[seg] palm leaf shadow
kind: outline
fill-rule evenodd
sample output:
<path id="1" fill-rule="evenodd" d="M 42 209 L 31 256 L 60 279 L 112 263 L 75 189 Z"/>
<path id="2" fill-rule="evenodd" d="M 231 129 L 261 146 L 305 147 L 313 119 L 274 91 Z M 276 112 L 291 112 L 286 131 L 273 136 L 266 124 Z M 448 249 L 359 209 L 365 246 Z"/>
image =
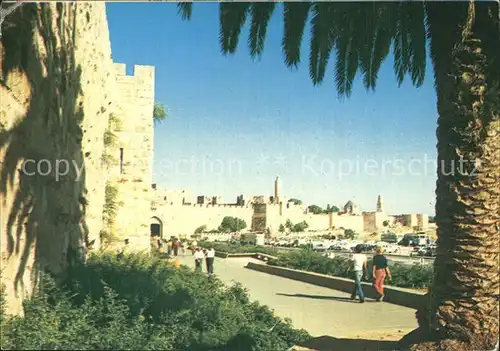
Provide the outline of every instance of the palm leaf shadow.
<path id="1" fill-rule="evenodd" d="M 83 103 L 79 101 L 82 95 L 81 84 L 81 68 L 75 64 L 74 48 L 76 28 L 76 15 L 77 5 L 64 5 L 60 3 L 54 6 L 50 4 L 26 4 L 11 15 L 10 24 L 3 33 L 2 41 L 3 51 L 2 64 L 3 82 L 8 84 L 8 77 L 14 70 L 26 75 L 30 86 L 30 99 L 26 114 L 9 130 L 0 130 L 0 149 L 5 149 L 0 176 L 0 193 L 4 199 L 12 191 L 13 199 L 8 216 L 6 232 L 7 250 L 9 257 L 20 254 L 18 270 L 14 280 L 16 294 L 20 284 L 24 292 L 23 278 L 27 264 L 34 246 L 34 265 L 32 275 L 36 286 L 41 270 L 47 270 L 57 276 L 64 272 L 68 251 L 76 248 L 83 238 L 85 205 L 84 196 L 85 173 L 78 180 L 73 166 L 65 176 L 57 176 L 54 165 L 56 160 L 83 162 L 83 155 L 81 143 L 83 134 L 80 125 L 84 118 Z M 41 160 L 47 160 L 51 167 L 50 171 L 37 166 Z M 70 31 L 64 26 L 66 18 L 74 22 Z M 39 33 L 44 40 L 35 41 L 35 33 Z M 56 30 L 61 38 L 56 38 Z"/>

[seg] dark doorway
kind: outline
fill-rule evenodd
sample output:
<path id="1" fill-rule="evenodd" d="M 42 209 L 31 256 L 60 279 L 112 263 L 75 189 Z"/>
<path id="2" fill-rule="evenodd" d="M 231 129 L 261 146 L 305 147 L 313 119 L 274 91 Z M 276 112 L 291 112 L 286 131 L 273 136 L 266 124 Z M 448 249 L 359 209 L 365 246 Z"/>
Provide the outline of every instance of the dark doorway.
<path id="1" fill-rule="evenodd" d="M 159 224 L 154 223 L 150 225 L 151 236 L 156 237 L 160 237 L 161 235 L 161 225 Z"/>

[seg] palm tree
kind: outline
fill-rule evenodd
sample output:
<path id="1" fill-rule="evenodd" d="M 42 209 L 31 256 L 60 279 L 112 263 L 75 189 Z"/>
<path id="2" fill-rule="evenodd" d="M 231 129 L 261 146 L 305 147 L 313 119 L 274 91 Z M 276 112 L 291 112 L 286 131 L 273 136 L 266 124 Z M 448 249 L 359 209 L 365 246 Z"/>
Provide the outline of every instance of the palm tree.
<path id="1" fill-rule="evenodd" d="M 334 78 L 339 97 L 349 97 L 356 74 L 360 70 L 365 89 L 374 89 L 381 64 L 393 48 L 395 78 L 400 85 L 408 74 L 414 85 L 420 86 L 424 80 L 428 43 L 434 71 L 438 114 L 437 142 L 438 160 L 436 198 L 436 221 L 438 228 L 438 248 L 434 268 L 434 283 L 429 292 L 429 304 L 417 312 L 420 327 L 435 341 L 416 345 L 415 349 L 491 349 L 498 343 L 499 311 L 499 288 L 500 158 L 497 153 L 500 142 L 500 33 L 498 4 L 493 2 L 477 2 L 461 3 L 343 3 L 311 2 L 283 3 L 284 29 L 282 44 L 285 64 L 292 69 L 301 62 L 300 46 L 308 18 L 311 25 L 309 68 L 312 84 L 320 84 L 324 79 L 331 54 L 335 55 Z M 275 3 L 231 3 L 220 4 L 220 42 L 223 54 L 232 54 L 236 52 L 242 27 L 250 18 L 250 34 L 248 41 L 251 57 L 262 56 L 268 23 L 276 7 Z M 191 19 L 192 3 L 179 3 L 179 11 L 185 19 Z"/>

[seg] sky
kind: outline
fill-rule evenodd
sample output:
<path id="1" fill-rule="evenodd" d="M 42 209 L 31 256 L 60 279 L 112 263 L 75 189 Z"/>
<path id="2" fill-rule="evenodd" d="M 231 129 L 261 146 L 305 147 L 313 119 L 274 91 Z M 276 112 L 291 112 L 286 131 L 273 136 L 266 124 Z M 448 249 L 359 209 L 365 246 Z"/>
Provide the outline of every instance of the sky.
<path id="1" fill-rule="evenodd" d="M 235 202 L 238 195 L 273 195 L 275 177 L 279 174 L 282 196 L 300 199 L 306 204 L 343 206 L 348 200 L 353 200 L 364 211 L 375 211 L 377 195 L 383 195 L 387 212 L 394 214 L 420 212 L 434 214 L 436 170 L 436 128 L 437 114 L 432 69 L 428 61 L 425 83 L 419 88 L 413 87 L 408 77 L 399 88 L 394 75 L 392 56 L 388 57 L 381 68 L 375 92 L 364 90 L 361 77 L 356 77 L 351 98 L 340 100 L 335 90 L 333 59 L 329 65 L 324 82 L 317 87 L 312 84 L 308 72 L 309 27 L 305 33 L 299 69 L 291 70 L 285 66 L 281 49 L 283 26 L 281 6 L 276 10 L 269 25 L 264 51 L 261 59 L 251 60 L 247 44 L 248 27 L 243 31 L 236 54 L 228 56 L 221 54 L 219 42 L 219 16 L 217 3 L 195 3 L 191 20 L 184 22 L 178 14 L 175 3 L 107 3 L 107 14 L 114 62 L 127 63 L 128 74 L 133 74 L 133 64 L 155 66 L 155 100 L 168 108 L 168 119 L 155 127 L 153 182 L 167 189 L 185 189 L 196 195 L 222 196 L 226 202 Z"/>

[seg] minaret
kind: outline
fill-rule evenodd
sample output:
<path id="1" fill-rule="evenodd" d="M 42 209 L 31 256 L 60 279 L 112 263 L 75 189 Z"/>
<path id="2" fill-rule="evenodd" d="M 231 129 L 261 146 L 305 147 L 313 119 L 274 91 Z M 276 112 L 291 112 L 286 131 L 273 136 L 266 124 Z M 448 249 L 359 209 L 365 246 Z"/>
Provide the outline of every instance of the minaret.
<path id="1" fill-rule="evenodd" d="M 383 196 L 379 195 L 377 201 L 377 212 L 383 212 L 381 213 L 385 212 L 384 206 L 384 202 L 382 197 Z"/>
<path id="2" fill-rule="evenodd" d="M 280 191 L 280 180 L 279 176 L 276 176 L 274 187 L 274 198 L 276 203 L 279 203 Z"/>

